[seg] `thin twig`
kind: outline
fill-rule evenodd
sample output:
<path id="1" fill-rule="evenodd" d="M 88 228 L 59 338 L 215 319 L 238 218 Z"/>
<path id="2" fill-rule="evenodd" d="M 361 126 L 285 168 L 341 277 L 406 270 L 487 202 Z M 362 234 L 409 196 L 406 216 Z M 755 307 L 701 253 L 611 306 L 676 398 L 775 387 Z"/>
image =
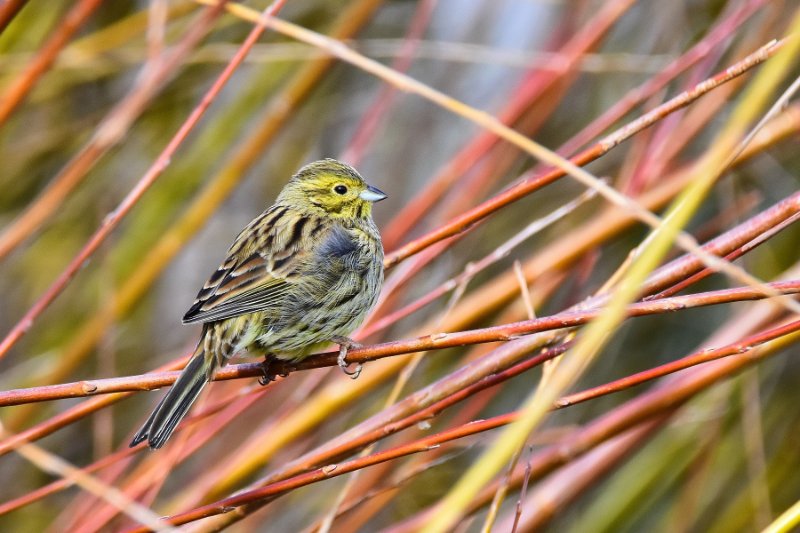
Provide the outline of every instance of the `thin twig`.
<path id="1" fill-rule="evenodd" d="M 25 70 L 16 77 L 11 85 L 5 90 L 0 98 L 0 127 L 4 124 L 30 92 L 33 87 L 41 77 L 53 63 L 61 50 L 75 33 L 100 5 L 103 0 L 79 0 L 65 16 L 62 22 L 56 26 L 49 38 L 39 51 L 34 59 L 27 63 Z M 4 7 L 3 16 L 3 27 L 25 3 L 16 1 Z"/>
<path id="2" fill-rule="evenodd" d="M 305 485 L 334 477 L 375 464 L 412 454 L 430 450 L 448 441 L 510 424 L 518 417 L 518 411 L 449 429 L 434 435 L 367 456 L 339 463 L 333 463 L 287 479 L 254 489 L 241 492 L 234 496 L 182 513 L 169 517 L 168 524 L 179 525 L 230 511 L 234 508 L 259 502 L 270 501 L 275 497 Z M 750 354 L 751 358 L 742 356 L 740 363 L 747 363 L 775 352 L 775 350 L 764 350 L 761 346 L 782 339 L 781 346 L 796 341 L 800 338 L 800 320 L 744 339 L 734 344 L 715 350 L 706 350 L 698 353 L 693 359 L 697 365 L 701 358 L 705 362 L 732 355 Z M 721 377 L 716 375 L 711 379 L 702 380 L 692 389 L 673 396 L 671 402 L 658 405 L 659 413 L 671 410 Z M 610 388 L 605 386 L 592 389 L 606 395 Z M 579 452 L 573 451 L 568 453 L 562 452 L 563 457 L 577 457 Z M 558 407 L 572 404 L 572 400 L 566 399 L 557 403 Z M 132 531 L 139 533 L 144 529 L 138 528 Z M 654 368 L 651 375 L 657 374 Z"/>
<path id="3" fill-rule="evenodd" d="M 15 447 L 16 452 L 45 472 L 59 476 L 79 486 L 85 490 L 113 505 L 131 518 L 153 530 L 175 532 L 174 528 L 160 520 L 158 515 L 149 509 L 132 500 L 116 488 L 106 484 L 57 456 L 48 452 L 34 444 L 21 442 Z M 0 427 L 0 436 L 7 437 L 4 430 Z"/>
<path id="4" fill-rule="evenodd" d="M 0 358 L 6 355 L 13 345 L 29 330 L 33 323 L 64 289 L 109 235 L 169 165 L 173 155 L 200 120 L 227 82 L 244 59 L 249 49 L 256 41 L 266 27 L 257 20 L 255 26 L 251 31 L 239 51 L 204 95 L 201 100 L 145 174 L 114 211 L 108 214 L 103 223 L 55 281 L 25 314 L 0 343 Z M 266 11 L 273 14 L 282 7 L 286 0 L 275 0 Z M 215 16 L 217 10 L 225 6 L 223 1 L 207 16 Z"/>
<path id="5" fill-rule="evenodd" d="M 5 29 L 11 23 L 19 11 L 27 4 L 28 0 L 5 0 L 0 7 L 0 35 Z"/>
<path id="6" fill-rule="evenodd" d="M 590 322 L 601 312 L 603 308 L 591 308 L 492 327 L 448 333 L 436 333 L 413 339 L 395 341 L 351 349 L 348 353 L 348 360 L 353 363 L 363 363 L 403 354 L 443 349 L 474 344 L 511 340 L 536 333 L 579 326 Z M 152 390 L 172 384 L 180 372 L 172 371 L 124 377 L 84 381 L 0 392 L 0 407 L 36 402 L 122 392 Z M 735 302 L 757 300 L 766 298 L 761 291 L 750 287 L 740 287 L 635 303 L 628 307 L 628 317 L 638 317 Z M 338 352 L 327 352 L 296 362 L 274 361 L 269 368 L 279 375 L 287 375 L 292 372 L 337 365 Z M 264 373 L 261 363 L 245 363 L 226 366 L 216 372 L 214 380 L 227 380 L 258 376 Z M 800 280 L 769 283 L 769 287 L 783 295 L 800 294 Z"/>

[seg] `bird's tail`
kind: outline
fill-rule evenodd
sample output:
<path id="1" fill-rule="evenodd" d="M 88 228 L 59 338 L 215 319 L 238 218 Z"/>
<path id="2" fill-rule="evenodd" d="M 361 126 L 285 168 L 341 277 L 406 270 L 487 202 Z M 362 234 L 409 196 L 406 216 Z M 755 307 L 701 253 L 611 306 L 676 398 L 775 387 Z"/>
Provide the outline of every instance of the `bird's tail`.
<path id="1" fill-rule="evenodd" d="M 193 355 L 175 382 L 141 428 L 132 439 L 130 447 L 135 446 L 146 439 L 151 449 L 156 449 L 162 447 L 170 437 L 178 424 L 182 420 L 205 386 L 211 378 L 217 365 L 216 358 L 204 352 L 201 341 Z"/>

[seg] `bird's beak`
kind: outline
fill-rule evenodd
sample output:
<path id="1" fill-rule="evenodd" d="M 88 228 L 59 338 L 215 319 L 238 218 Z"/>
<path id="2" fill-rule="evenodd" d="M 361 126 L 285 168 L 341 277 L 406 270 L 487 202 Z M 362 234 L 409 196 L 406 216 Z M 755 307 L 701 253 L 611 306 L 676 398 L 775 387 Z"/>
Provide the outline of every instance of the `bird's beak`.
<path id="1" fill-rule="evenodd" d="M 359 194 L 360 198 L 365 201 L 372 202 L 372 203 L 380 201 L 388 197 L 387 195 L 374 186 L 369 185 L 366 189 Z"/>

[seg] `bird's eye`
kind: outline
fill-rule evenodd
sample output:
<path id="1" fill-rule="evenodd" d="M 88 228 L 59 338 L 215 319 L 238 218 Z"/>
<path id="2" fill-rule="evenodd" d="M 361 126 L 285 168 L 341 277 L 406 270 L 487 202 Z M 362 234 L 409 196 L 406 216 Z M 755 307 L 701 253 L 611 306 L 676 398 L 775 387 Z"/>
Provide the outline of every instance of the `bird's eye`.
<path id="1" fill-rule="evenodd" d="M 341 185 L 336 185 L 333 190 L 337 193 L 337 194 L 342 195 L 346 194 L 348 190 L 346 186 L 339 184 Z"/>

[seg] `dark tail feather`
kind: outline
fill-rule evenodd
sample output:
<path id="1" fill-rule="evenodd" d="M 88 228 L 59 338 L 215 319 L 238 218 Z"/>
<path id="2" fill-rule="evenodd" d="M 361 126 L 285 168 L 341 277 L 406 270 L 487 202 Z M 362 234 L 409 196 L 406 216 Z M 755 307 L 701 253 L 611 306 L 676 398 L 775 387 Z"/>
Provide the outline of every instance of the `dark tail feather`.
<path id="1" fill-rule="evenodd" d="M 131 440 L 130 448 L 147 439 L 151 449 L 156 449 L 162 447 L 170 437 L 178 424 L 184 417 L 210 379 L 216 364 L 216 357 L 206 357 L 202 349 L 198 348 L 178 378 L 141 428 Z"/>

